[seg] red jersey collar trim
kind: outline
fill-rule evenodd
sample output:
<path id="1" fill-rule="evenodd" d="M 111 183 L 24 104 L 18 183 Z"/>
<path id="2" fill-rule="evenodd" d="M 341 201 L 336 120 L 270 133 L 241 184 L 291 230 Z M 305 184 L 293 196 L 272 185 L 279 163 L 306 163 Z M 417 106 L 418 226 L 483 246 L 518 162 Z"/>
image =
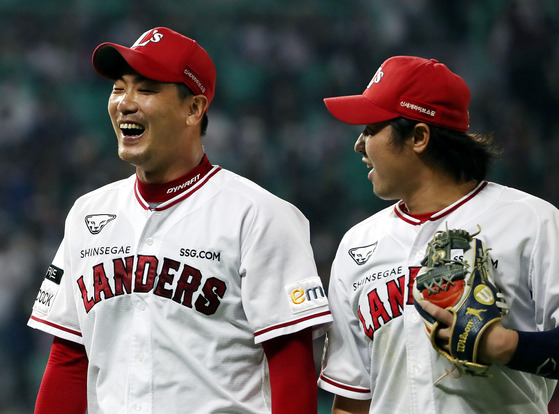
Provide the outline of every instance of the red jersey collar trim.
<path id="1" fill-rule="evenodd" d="M 394 207 L 395 214 L 401 219 L 410 224 L 415 225 L 419 225 L 429 221 L 435 221 L 449 214 L 454 211 L 477 195 L 488 183 L 487 181 L 482 181 L 469 193 L 459 200 L 446 208 L 430 214 L 413 215 L 408 212 L 403 201 L 399 201 Z"/>
<path id="2" fill-rule="evenodd" d="M 221 169 L 221 167 L 212 165 L 205 154 L 200 164 L 183 176 L 169 182 L 161 184 L 148 184 L 141 181 L 136 177 L 134 189 L 135 195 L 137 200 L 144 209 L 158 211 L 168 208 L 187 198 L 201 187 L 216 173 Z M 159 203 L 154 209 L 150 207 L 149 203 Z"/>

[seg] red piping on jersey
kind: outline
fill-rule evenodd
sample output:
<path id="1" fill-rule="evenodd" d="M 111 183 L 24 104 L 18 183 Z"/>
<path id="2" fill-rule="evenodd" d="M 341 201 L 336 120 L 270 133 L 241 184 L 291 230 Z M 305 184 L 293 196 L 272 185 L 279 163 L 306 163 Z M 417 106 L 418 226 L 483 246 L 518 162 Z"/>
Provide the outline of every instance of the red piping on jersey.
<path id="1" fill-rule="evenodd" d="M 150 210 L 149 201 L 162 202 L 151 210 L 156 211 L 164 210 L 182 201 L 187 198 L 200 188 L 214 175 L 221 169 L 221 167 L 211 165 L 205 154 L 202 162 L 196 168 L 177 180 L 171 182 L 185 185 L 186 190 L 173 197 L 162 198 L 162 189 L 164 194 L 166 190 L 174 186 L 168 183 L 160 186 L 147 185 L 136 178 L 134 189 L 135 196 L 140 205 L 146 210 Z M 197 175 L 203 177 L 190 184 L 187 182 Z M 142 194 L 150 198 L 147 202 Z"/>
<path id="2" fill-rule="evenodd" d="M 64 331 L 77 336 L 81 337 L 82 335 L 80 332 L 72 330 L 45 320 L 38 318 L 34 316 L 31 316 L 31 319 L 36 321 L 37 322 L 53 327 L 59 330 Z"/>
<path id="3" fill-rule="evenodd" d="M 320 379 L 321 379 L 325 382 L 338 388 L 344 389 L 350 391 L 358 393 L 369 393 L 370 391 L 371 390 L 365 389 L 352 387 L 336 382 L 325 376 L 321 373 L 320 375 Z"/>
<path id="4" fill-rule="evenodd" d="M 294 325 L 302 322 L 307 320 L 319 317 L 330 314 L 332 312 L 328 311 L 326 311 L 321 313 L 313 315 L 310 315 L 306 317 L 289 322 L 269 327 L 265 329 L 256 332 L 254 335 L 256 337 L 260 335 L 264 334 L 273 330 L 279 329 L 288 326 Z"/>
<path id="5" fill-rule="evenodd" d="M 420 225 L 427 221 L 435 221 L 454 211 L 477 195 L 488 183 L 487 181 L 482 181 L 468 194 L 454 204 L 442 210 L 436 212 L 424 218 L 425 217 L 417 218 L 406 212 L 405 205 L 403 201 L 398 202 L 394 207 L 394 211 L 397 216 L 406 222 L 413 225 Z"/>

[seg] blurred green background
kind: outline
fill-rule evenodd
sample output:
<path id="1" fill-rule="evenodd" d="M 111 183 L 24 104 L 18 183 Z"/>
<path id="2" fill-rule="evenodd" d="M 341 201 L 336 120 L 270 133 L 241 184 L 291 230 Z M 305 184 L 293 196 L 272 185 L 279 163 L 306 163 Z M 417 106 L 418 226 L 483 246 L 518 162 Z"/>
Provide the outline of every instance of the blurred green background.
<path id="1" fill-rule="evenodd" d="M 30 414 L 51 343 L 50 336 L 25 327 L 38 287 L 62 237 L 64 217 L 76 197 L 94 188 L 133 173 L 131 168 L 118 160 L 106 106 L 111 83 L 97 76 L 91 66 L 91 53 L 100 42 L 109 41 L 131 45 L 141 33 L 154 26 L 167 26 L 198 40 L 214 59 L 218 74 L 216 95 L 209 113 L 210 123 L 205 147 L 212 162 L 244 175 L 298 206 L 311 221 L 312 241 L 320 274 L 327 286 L 330 266 L 339 239 L 349 227 L 387 205 L 373 196 L 364 165 L 351 148 L 362 128 L 340 124 L 328 114 L 322 102 L 323 97 L 361 93 L 382 61 L 393 55 L 406 54 L 439 59 L 464 78 L 472 90 L 471 132 L 493 132 L 506 153 L 493 170 L 490 179 L 525 190 L 559 205 L 559 129 L 558 106 L 559 90 L 559 3 L 555 0 L 350 0 L 258 0 L 151 1 L 109 0 L 0 0 L 0 176 L 0 286 L 0 414 Z M 331 396 L 320 391 L 321 412 L 330 412 Z M 316 358 L 318 366 L 322 344 L 317 340 Z M 557 413 L 554 400 L 549 412 Z"/>

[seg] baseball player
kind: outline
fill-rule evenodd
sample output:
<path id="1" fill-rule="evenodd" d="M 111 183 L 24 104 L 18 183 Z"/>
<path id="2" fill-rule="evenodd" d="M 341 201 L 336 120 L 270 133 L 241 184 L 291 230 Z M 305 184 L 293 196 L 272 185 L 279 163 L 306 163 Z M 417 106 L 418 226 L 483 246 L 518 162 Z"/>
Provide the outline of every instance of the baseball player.
<path id="1" fill-rule="evenodd" d="M 36 413 L 125 413 L 311 413 L 317 410 L 317 387 L 311 339 L 323 333 L 332 319 L 310 246 L 308 222 L 298 209 L 244 178 L 209 162 L 201 142 L 207 126 L 207 111 L 214 95 L 216 74 L 212 59 L 198 43 L 168 28 L 158 27 L 145 32 L 130 48 L 112 43 L 103 43 L 93 52 L 93 66 L 99 74 L 114 81 L 107 108 L 117 137 L 119 158 L 137 167 L 135 175 L 80 196 L 67 216 L 64 237 L 38 293 L 28 325 L 56 336 L 36 403 Z"/>
<path id="2" fill-rule="evenodd" d="M 485 180 L 489 164 L 496 154 L 491 137 L 468 133 L 470 91 L 462 79 L 436 60 L 407 56 L 396 56 L 384 61 L 362 95 L 327 98 L 325 104 L 332 115 L 346 123 L 366 126 L 354 146 L 370 170 L 368 176 L 378 197 L 398 202 L 356 225 L 343 236 L 333 264 L 328 296 L 335 323 L 328 331 L 319 386 L 335 394 L 333 413 L 545 413 L 559 376 L 559 331 L 556 327 L 559 317 L 559 211 L 550 204 L 529 194 Z M 484 363 L 491 364 L 486 377 L 460 375 L 448 360 L 433 349 L 418 311 L 413 306 L 412 286 L 428 244 L 436 232 L 455 227 L 475 234 L 480 226 L 482 232 L 477 235 L 489 247 L 495 280 L 507 300 L 509 313 L 482 337 L 480 354 Z M 453 315 L 437 306 L 424 307 L 442 323 L 450 324 Z M 438 333 L 441 339 L 448 338 L 449 326 Z"/>

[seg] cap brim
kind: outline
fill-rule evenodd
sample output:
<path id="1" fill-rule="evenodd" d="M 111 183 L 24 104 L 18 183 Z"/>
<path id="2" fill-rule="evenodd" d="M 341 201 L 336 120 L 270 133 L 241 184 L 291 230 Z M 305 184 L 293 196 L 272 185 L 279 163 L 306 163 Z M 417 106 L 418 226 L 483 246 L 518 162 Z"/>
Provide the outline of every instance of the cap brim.
<path id="1" fill-rule="evenodd" d="M 183 79 L 169 71 L 162 65 L 141 53 L 130 48 L 112 43 L 103 43 L 96 48 L 92 57 L 92 62 L 95 69 L 101 76 L 111 79 L 117 79 L 121 77 L 124 71 L 130 67 L 135 71 L 147 78 L 158 81 L 167 82 L 183 82 Z"/>
<path id="2" fill-rule="evenodd" d="M 394 112 L 388 111 L 377 105 L 363 95 L 351 95 L 348 96 L 325 98 L 324 101 L 327 108 L 332 115 L 344 123 L 359 125 L 366 125 L 385 121 L 399 117 L 400 115 Z"/>

